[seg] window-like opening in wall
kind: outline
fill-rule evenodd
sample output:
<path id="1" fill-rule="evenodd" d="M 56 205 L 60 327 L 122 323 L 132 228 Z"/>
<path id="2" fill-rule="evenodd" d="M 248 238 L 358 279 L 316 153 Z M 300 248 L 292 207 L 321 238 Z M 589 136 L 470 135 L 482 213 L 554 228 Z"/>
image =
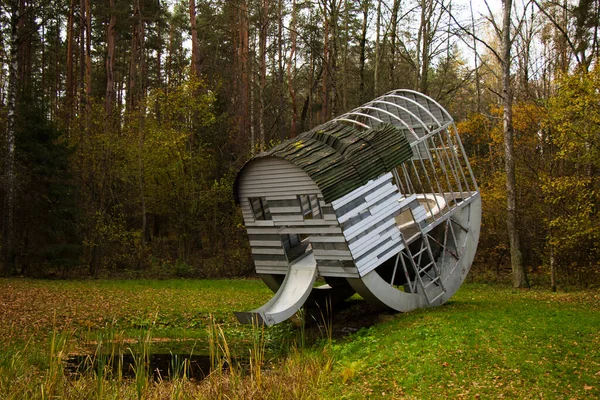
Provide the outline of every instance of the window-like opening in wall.
<path id="1" fill-rule="evenodd" d="M 292 234 L 287 234 L 281 235 L 281 239 L 285 252 L 288 262 L 292 262 L 303 255 L 310 250 L 310 243 L 308 239 L 308 235 L 290 233 Z"/>
<path id="2" fill-rule="evenodd" d="M 309 194 L 307 195 L 298 195 L 298 198 L 304 219 L 306 220 L 311 219 L 323 219 L 322 211 L 319 204 L 318 198 L 316 194 Z"/>
<path id="3" fill-rule="evenodd" d="M 261 197 L 256 197 L 252 198 L 249 198 L 249 202 L 254 216 L 255 220 L 271 220 L 272 218 L 266 199 L 267 198 Z"/>

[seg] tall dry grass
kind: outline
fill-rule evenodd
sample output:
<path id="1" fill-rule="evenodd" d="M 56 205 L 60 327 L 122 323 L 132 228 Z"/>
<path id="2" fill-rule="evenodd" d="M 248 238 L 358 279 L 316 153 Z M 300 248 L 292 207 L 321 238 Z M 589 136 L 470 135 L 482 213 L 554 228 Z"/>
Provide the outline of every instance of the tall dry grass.
<path id="1" fill-rule="evenodd" d="M 0 355 L 0 398 L 5 400 L 38 399 L 267 399 L 307 399 L 318 398 L 319 389 L 328 382 L 328 376 L 332 366 L 332 356 L 328 346 L 321 350 L 298 348 L 293 344 L 285 358 L 269 363 L 265 360 L 266 328 L 258 323 L 254 323 L 252 340 L 246 354 L 233 354 L 222 326 L 212 320 L 207 328 L 208 340 L 208 353 L 211 359 L 211 370 L 203 381 L 188 379 L 189 361 L 173 359 L 169 379 L 161 377 L 154 379 L 148 363 L 152 345 L 152 326 L 142 331 L 135 346 L 129 346 L 118 339 L 123 336 L 109 328 L 97 338 L 97 351 L 85 360 L 80 377 L 68 376 L 65 371 L 65 360 L 74 345 L 74 329 L 53 330 L 47 349 L 41 358 L 38 351 L 26 344 L 21 349 L 4 352 Z M 133 378 L 128 378 L 123 372 L 123 356 L 126 351 L 134 355 Z M 99 350 L 103 345 L 108 345 L 109 352 Z M 241 359 L 248 360 L 245 364 L 239 363 Z"/>

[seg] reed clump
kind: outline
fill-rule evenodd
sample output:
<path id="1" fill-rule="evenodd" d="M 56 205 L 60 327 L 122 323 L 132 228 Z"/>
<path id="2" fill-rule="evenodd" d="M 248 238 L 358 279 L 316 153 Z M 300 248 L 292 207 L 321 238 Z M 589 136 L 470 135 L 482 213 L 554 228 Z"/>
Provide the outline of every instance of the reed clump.
<path id="1" fill-rule="evenodd" d="M 79 346 L 78 341 L 83 335 L 90 340 L 90 332 L 83 334 L 75 329 L 53 329 L 40 357 L 40 346 L 26 343 L 17 351 L 14 347 L 0 355 L 0 398 L 8 400 L 27 399 L 89 399 L 230 399 L 308 399 L 317 397 L 318 388 L 325 383 L 332 364 L 332 357 L 328 352 L 298 347 L 296 343 L 304 343 L 303 332 L 297 340 L 290 341 L 283 357 L 269 358 L 266 350 L 269 340 L 268 328 L 258 323 L 252 325 L 250 339 L 244 352 L 238 355 L 232 350 L 224 327 L 211 316 L 206 331 L 206 350 L 210 358 L 210 371 L 202 381 L 190 378 L 190 360 L 185 358 L 172 357 L 168 378 L 151 370 L 150 361 L 153 349 L 154 322 L 139 332 L 136 342 L 124 341 L 125 334 L 112 325 L 95 334 L 95 350 L 82 360 L 76 373 L 69 373 L 66 368 L 66 359 Z M 125 367 L 124 359 L 128 355 L 134 362 Z"/>

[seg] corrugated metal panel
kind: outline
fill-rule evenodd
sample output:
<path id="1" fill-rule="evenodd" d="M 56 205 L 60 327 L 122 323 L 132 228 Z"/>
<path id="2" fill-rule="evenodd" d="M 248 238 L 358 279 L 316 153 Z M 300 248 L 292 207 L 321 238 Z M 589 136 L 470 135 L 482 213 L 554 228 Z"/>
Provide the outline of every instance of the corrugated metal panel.
<path id="1" fill-rule="evenodd" d="M 275 184 L 281 183 L 283 187 L 276 192 L 279 196 L 294 193 L 298 194 L 297 190 L 306 188 L 302 186 L 290 188 L 296 192 L 286 190 L 290 185 L 285 181 L 283 172 L 292 172 L 287 169 L 283 171 L 273 168 L 274 159 L 286 160 L 303 170 L 318 187 L 323 196 L 325 203 L 329 203 L 362 186 L 369 181 L 389 171 L 412 157 L 412 152 L 409 142 L 401 130 L 389 124 L 384 124 L 371 129 L 360 131 L 352 127 L 335 122 L 330 122 L 282 143 L 269 151 L 256 156 L 246 164 L 238 174 L 234 187 L 236 201 L 240 202 L 244 196 L 242 187 L 246 185 L 246 194 L 256 195 L 256 191 L 262 184 L 275 189 Z M 261 175 L 250 185 L 240 182 L 253 174 Z M 275 177 L 276 181 L 268 181 L 270 177 Z M 259 163 L 255 160 L 264 160 Z"/>

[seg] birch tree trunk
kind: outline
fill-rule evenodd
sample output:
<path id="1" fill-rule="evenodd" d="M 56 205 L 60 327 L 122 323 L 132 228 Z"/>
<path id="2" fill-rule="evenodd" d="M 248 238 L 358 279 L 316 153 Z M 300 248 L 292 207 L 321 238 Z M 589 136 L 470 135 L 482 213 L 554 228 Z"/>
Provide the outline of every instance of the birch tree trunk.
<path id="1" fill-rule="evenodd" d="M 396 59 L 397 32 L 398 28 L 398 16 L 400 5 L 400 0 L 394 0 L 392 8 L 391 16 L 390 41 L 389 72 L 388 89 L 396 89 L 395 69 Z"/>
<path id="2" fill-rule="evenodd" d="M 516 177 L 514 155 L 514 147 L 513 138 L 514 134 L 512 108 L 512 89 L 510 79 L 511 51 L 511 39 L 510 35 L 511 19 L 512 0 L 503 0 L 502 48 L 502 98 L 504 111 L 503 112 L 503 124 L 505 159 L 507 202 L 507 228 L 510 244 L 512 275 L 513 273 L 513 287 L 518 288 L 529 287 L 526 271 L 523 266 L 522 261 L 522 255 L 518 230 L 518 220 L 516 198 Z"/>
<path id="3" fill-rule="evenodd" d="M 379 96 L 379 71 L 381 54 L 380 45 L 381 16 L 381 0 L 379 0 L 377 4 L 376 30 L 375 48 L 374 63 L 374 97 Z"/>

